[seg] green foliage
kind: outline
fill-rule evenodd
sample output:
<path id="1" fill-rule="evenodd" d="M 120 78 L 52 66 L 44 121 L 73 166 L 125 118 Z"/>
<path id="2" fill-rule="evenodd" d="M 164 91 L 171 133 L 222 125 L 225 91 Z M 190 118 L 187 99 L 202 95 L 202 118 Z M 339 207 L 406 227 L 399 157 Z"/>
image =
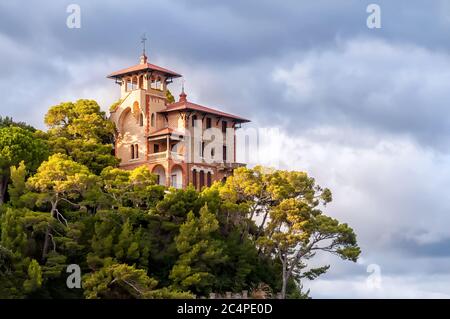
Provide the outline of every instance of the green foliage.
<path id="1" fill-rule="evenodd" d="M 49 128 L 47 133 L 36 131 L 24 124 L 0 118 L 0 177 L 3 203 L 0 207 L 0 298 L 191 298 L 207 296 L 209 292 L 218 292 L 250 290 L 254 296 L 271 296 L 280 291 L 286 298 L 308 298 L 309 291 L 303 291 L 303 281 L 316 279 L 329 270 L 329 266 L 309 266 L 317 251 L 333 254 L 345 260 L 356 261 L 360 253 L 355 234 L 351 227 L 324 214 L 320 208 L 332 201 L 331 192 L 316 185 L 315 180 L 303 172 L 292 172 L 256 167 L 252 169 L 238 168 L 225 183 L 217 183 L 198 192 L 192 187 L 178 190 L 157 185 L 155 177 L 146 166 L 130 170 L 119 169 L 112 153 L 114 128 L 95 101 L 80 100 L 74 103 L 62 103 L 51 108 L 44 119 Z M 83 288 L 67 289 L 65 268 L 70 264 L 79 264 L 83 275 Z"/>
<path id="2" fill-rule="evenodd" d="M 306 267 L 306 261 L 314 257 L 317 251 L 324 251 L 355 262 L 360 254 L 360 249 L 357 245 L 356 236 L 351 228 L 346 224 L 341 224 L 336 220 L 323 214 L 319 208 L 320 204 L 326 205 L 332 200 L 331 191 L 316 185 L 314 179 L 309 177 L 304 172 L 277 171 L 258 167 L 254 169 L 240 168 L 235 171 L 235 175 L 226 182 L 224 195 L 236 202 L 245 202 L 250 208 L 251 214 L 262 215 L 262 221 L 254 237 L 258 245 L 266 255 L 274 255 L 282 262 L 282 297 L 286 296 L 288 283 L 291 278 L 297 279 L 304 278 L 315 279 L 329 268 L 325 267 L 307 271 L 303 276 L 302 272 Z"/>
<path id="3" fill-rule="evenodd" d="M 178 261 L 174 266 L 169 277 L 173 280 L 174 286 L 186 290 L 190 290 L 196 293 L 204 294 L 210 291 L 210 288 L 214 286 L 215 279 L 212 273 L 214 267 L 226 261 L 226 257 L 221 253 L 223 252 L 222 243 L 213 237 L 219 227 L 218 221 L 213 214 L 209 212 L 207 205 L 200 209 L 200 215 L 196 218 L 192 211 L 188 213 L 186 222 L 181 225 L 178 235 L 175 240 L 177 249 L 180 254 Z"/>
<path id="4" fill-rule="evenodd" d="M 118 168 L 108 167 L 103 170 L 100 176 L 103 182 L 103 187 L 104 191 L 107 196 L 107 200 L 109 204 L 118 207 L 132 207 L 149 208 L 154 206 L 158 200 L 163 199 L 164 187 L 156 184 L 156 175 L 152 174 L 147 167 L 143 166 L 130 171 L 126 171 Z"/>
<path id="5" fill-rule="evenodd" d="M 27 294 L 31 293 L 39 288 L 42 283 L 42 276 L 40 267 L 33 258 L 35 255 L 39 256 L 37 241 L 42 234 L 40 231 L 41 221 L 36 215 L 38 214 L 25 209 L 16 209 L 8 208 L 4 214 L 0 218 L 1 231 L 0 250 L 0 267 L 3 271 L 0 270 L 0 297 L 5 298 L 22 298 Z"/>
<path id="6" fill-rule="evenodd" d="M 25 161 L 21 161 L 18 167 L 13 166 L 10 168 L 11 172 L 11 179 L 12 183 L 8 188 L 10 199 L 10 203 L 14 206 L 19 207 L 23 204 L 20 198 L 25 194 L 26 190 L 26 168 L 24 162 Z"/>
<path id="7" fill-rule="evenodd" d="M 115 129 L 114 124 L 108 120 L 104 112 L 101 111 L 99 106 L 94 100 L 79 100 L 74 103 L 68 102 L 59 104 L 50 108 L 45 117 L 45 123 L 49 127 L 48 136 L 49 145 L 54 153 L 60 153 L 68 155 L 77 162 L 86 166 L 94 173 L 99 174 L 105 167 L 118 165 L 118 161 L 112 154 Z"/>
<path id="8" fill-rule="evenodd" d="M 139 299 L 145 298 L 149 292 L 157 285 L 157 281 L 147 276 L 145 270 L 136 269 L 132 266 L 125 264 L 114 264 L 105 267 L 84 277 L 83 282 L 84 292 L 87 299 L 96 299 L 100 298 L 107 299 L 122 299 L 126 298 Z"/>
<path id="9" fill-rule="evenodd" d="M 12 118 L 7 116 L 5 117 L 0 116 L 0 129 L 6 127 L 18 127 L 29 131 L 33 133 L 34 132 L 37 130 L 33 127 L 23 122 L 15 122 Z"/>
<path id="10" fill-rule="evenodd" d="M 149 232 L 140 225 L 138 225 L 138 221 L 130 221 L 136 217 L 132 215 L 132 211 L 125 215 L 123 212 L 105 211 L 99 211 L 95 218 L 95 227 L 94 234 L 92 238 L 92 249 L 88 256 L 87 261 L 91 269 L 96 269 L 105 265 L 113 261 L 123 263 L 136 264 L 142 268 L 147 268 L 150 247 L 149 244 Z"/>
<path id="11" fill-rule="evenodd" d="M 119 100 L 111 104 L 111 106 L 109 108 L 110 112 L 114 112 L 117 108 L 122 102 L 122 99 L 119 99 Z"/>
<path id="12" fill-rule="evenodd" d="M 42 140 L 36 137 L 34 133 L 27 129 L 16 126 L 7 126 L 0 129 L 0 205 L 4 202 L 10 175 L 10 167 L 19 165 L 22 161 L 26 164 L 29 172 L 33 172 L 48 155 L 48 149 L 46 143 Z"/>
<path id="13" fill-rule="evenodd" d="M 170 91 L 171 90 L 166 90 L 166 96 L 168 103 L 173 103 L 175 102 L 175 98 L 174 97 Z"/>
<path id="14" fill-rule="evenodd" d="M 13 255 L 11 251 L 0 245 L 0 276 L 2 276 L 11 272 L 12 270 Z"/>
<path id="15" fill-rule="evenodd" d="M 41 268 L 37 261 L 33 259 L 30 263 L 28 267 L 28 279 L 26 279 L 23 285 L 24 285 L 24 290 L 26 293 L 30 293 L 36 290 L 41 287 L 42 283 L 42 273 Z"/>
<path id="16" fill-rule="evenodd" d="M 39 167 L 36 174 L 28 179 L 27 183 L 27 187 L 42 194 L 40 198 L 41 202 L 57 202 L 60 200 L 74 200 L 80 197 L 86 190 L 97 182 L 97 177 L 91 173 L 87 167 L 74 161 L 67 156 L 62 154 L 53 155 Z"/>

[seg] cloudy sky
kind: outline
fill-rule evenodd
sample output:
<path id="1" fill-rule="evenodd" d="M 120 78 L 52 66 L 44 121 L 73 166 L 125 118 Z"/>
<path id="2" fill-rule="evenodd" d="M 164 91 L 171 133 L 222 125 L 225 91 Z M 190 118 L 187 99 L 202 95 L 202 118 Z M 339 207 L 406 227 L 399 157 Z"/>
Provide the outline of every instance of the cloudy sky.
<path id="1" fill-rule="evenodd" d="M 359 263 L 342 262 L 333 256 L 318 256 L 317 262 L 332 264 L 331 270 L 320 279 L 306 284 L 313 297 L 405 298 L 420 297 L 450 297 L 450 206 L 448 192 L 450 181 L 450 65 L 450 1 L 395 1 L 333 0 L 173 1 L 7 1 L 0 2 L 0 116 L 9 115 L 43 129 L 43 116 L 47 108 L 62 101 L 90 98 L 97 100 L 105 110 L 119 97 L 118 87 L 104 76 L 111 72 L 137 63 L 141 49 L 139 37 L 147 32 L 150 62 L 167 67 L 184 75 L 189 100 L 253 119 L 250 126 L 259 136 L 259 148 L 249 152 L 250 159 L 241 154 L 241 160 L 289 169 L 306 170 L 322 185 L 332 189 L 335 201 L 325 209 L 327 213 L 350 224 L 356 230 L 363 253 Z M 81 6 L 81 29 L 70 29 L 66 26 L 67 6 L 73 2 Z M 372 2 L 381 7 L 381 29 L 368 29 L 366 8 Z M 179 93 L 180 81 L 172 83 L 172 92 Z"/>

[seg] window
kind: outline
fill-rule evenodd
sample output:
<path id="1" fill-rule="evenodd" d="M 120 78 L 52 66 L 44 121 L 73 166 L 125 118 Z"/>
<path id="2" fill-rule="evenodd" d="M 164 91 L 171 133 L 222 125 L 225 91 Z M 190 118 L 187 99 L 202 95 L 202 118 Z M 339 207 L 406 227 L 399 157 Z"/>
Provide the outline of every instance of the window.
<path id="1" fill-rule="evenodd" d="M 215 154 L 215 148 L 211 148 L 211 158 L 214 158 Z"/>
<path id="2" fill-rule="evenodd" d="M 195 189 L 197 189 L 197 171 L 198 170 L 194 169 L 192 171 L 192 182 Z"/>
<path id="3" fill-rule="evenodd" d="M 193 115 L 192 118 L 192 127 L 195 127 L 195 123 L 197 119 L 197 115 Z"/>
<path id="4" fill-rule="evenodd" d="M 138 83 L 139 89 L 143 89 L 144 77 L 142 74 L 139 78 L 139 85 Z"/>
<path id="5" fill-rule="evenodd" d="M 133 77 L 131 81 L 131 90 L 136 90 L 137 86 L 137 85 L 138 80 L 137 77 Z"/>
<path id="6" fill-rule="evenodd" d="M 126 86 L 125 88 L 127 92 L 129 92 L 133 90 L 134 89 L 133 86 L 133 82 L 131 78 L 127 78 L 125 81 L 125 86 Z"/>
<path id="7" fill-rule="evenodd" d="M 223 161 L 225 162 L 227 159 L 227 147 L 225 146 L 223 146 Z"/>
<path id="8" fill-rule="evenodd" d="M 151 126 L 154 127 L 155 127 L 155 113 L 152 113 L 151 118 Z"/>
<path id="9" fill-rule="evenodd" d="M 227 121 L 222 121 L 222 133 L 226 133 L 227 127 Z"/>
<path id="10" fill-rule="evenodd" d="M 178 175 L 174 174 L 172 175 L 171 176 L 171 186 L 176 187 L 177 187 L 177 176 Z"/>
<path id="11" fill-rule="evenodd" d="M 208 172 L 207 175 L 207 186 L 210 187 L 212 183 L 212 179 L 211 172 Z"/>
<path id="12" fill-rule="evenodd" d="M 135 152 L 135 157 L 133 158 L 138 159 L 139 157 L 139 148 L 138 144 L 135 144 L 134 148 Z"/>
<path id="13" fill-rule="evenodd" d="M 142 127 L 144 124 L 144 117 L 142 113 L 141 113 L 139 117 L 139 125 Z"/>
<path id="14" fill-rule="evenodd" d="M 162 81 L 161 82 L 161 77 L 157 77 L 157 78 L 154 83 L 154 87 L 151 87 L 157 90 L 161 90 L 162 92 L 163 88 Z"/>
<path id="15" fill-rule="evenodd" d="M 136 158 L 133 156 L 135 156 L 134 145 L 131 145 L 131 159 L 132 159 Z"/>
<path id="16" fill-rule="evenodd" d="M 200 152 L 202 153 L 200 153 L 201 157 L 204 157 L 204 154 L 205 142 L 201 142 L 201 148 Z"/>
<path id="17" fill-rule="evenodd" d="M 159 144 L 154 144 L 154 153 L 159 153 Z"/>
<path id="18" fill-rule="evenodd" d="M 155 88 L 155 78 L 153 77 L 151 77 L 150 84 L 150 88 L 153 89 Z"/>
<path id="19" fill-rule="evenodd" d="M 201 190 L 204 186 L 205 181 L 204 180 L 204 171 L 202 171 L 204 170 L 200 171 L 199 176 L 200 183 L 199 187 Z"/>
<path id="20" fill-rule="evenodd" d="M 211 118 L 207 117 L 209 118 L 206 118 L 206 129 L 212 128 L 211 127 Z"/>

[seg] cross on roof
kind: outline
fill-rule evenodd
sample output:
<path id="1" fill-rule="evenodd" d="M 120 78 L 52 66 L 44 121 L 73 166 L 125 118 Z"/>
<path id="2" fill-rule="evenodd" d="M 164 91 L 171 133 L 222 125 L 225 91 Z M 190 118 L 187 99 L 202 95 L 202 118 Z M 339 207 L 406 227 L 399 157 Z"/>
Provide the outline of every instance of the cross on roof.
<path id="1" fill-rule="evenodd" d="M 141 42 L 143 45 L 143 55 L 145 55 L 146 47 L 146 43 L 145 43 L 147 40 L 145 32 L 141 37 Z"/>

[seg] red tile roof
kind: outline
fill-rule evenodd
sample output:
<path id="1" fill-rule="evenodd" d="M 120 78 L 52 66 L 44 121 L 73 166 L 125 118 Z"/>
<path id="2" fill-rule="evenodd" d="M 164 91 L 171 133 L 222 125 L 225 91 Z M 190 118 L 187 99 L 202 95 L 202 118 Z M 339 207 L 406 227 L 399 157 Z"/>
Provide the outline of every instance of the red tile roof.
<path id="1" fill-rule="evenodd" d="M 107 76 L 107 78 L 114 78 L 122 76 L 131 73 L 141 71 L 158 71 L 163 73 L 171 77 L 181 77 L 181 75 L 175 72 L 161 67 L 150 63 L 144 63 L 142 64 L 138 64 L 131 67 L 127 68 L 114 72 Z"/>
<path id="2" fill-rule="evenodd" d="M 185 133 L 176 129 L 171 128 L 167 127 L 162 129 L 161 129 L 154 132 L 150 134 L 149 133 L 149 137 L 152 137 L 166 135 L 174 133 L 178 135 L 184 135 Z"/>
<path id="3" fill-rule="evenodd" d="M 241 117 L 228 113 L 223 112 L 209 107 L 203 106 L 186 101 L 182 100 L 168 105 L 166 108 L 158 113 L 166 113 L 174 111 L 191 110 L 197 111 L 205 113 L 213 114 L 220 117 L 224 117 L 234 119 L 240 122 L 250 122 L 250 120 Z"/>

